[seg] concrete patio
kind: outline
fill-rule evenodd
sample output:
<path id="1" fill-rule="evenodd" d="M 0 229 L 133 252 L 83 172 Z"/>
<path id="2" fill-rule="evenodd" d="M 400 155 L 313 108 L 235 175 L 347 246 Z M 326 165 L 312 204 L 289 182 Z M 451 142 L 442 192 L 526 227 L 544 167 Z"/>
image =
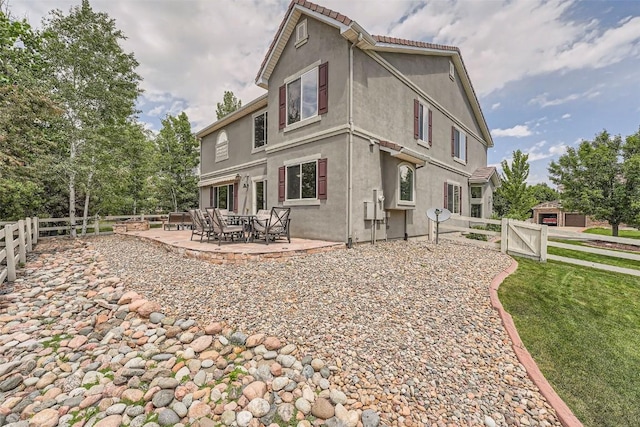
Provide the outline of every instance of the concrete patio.
<path id="1" fill-rule="evenodd" d="M 220 245 L 214 240 L 207 242 L 205 238 L 201 243 L 198 236 L 194 236 L 194 240 L 191 240 L 191 230 L 174 230 L 151 229 L 143 231 L 129 231 L 118 235 L 145 239 L 170 250 L 190 257 L 209 261 L 216 264 L 233 263 L 241 263 L 249 261 L 274 260 L 284 260 L 295 257 L 345 248 L 345 243 L 295 238 L 291 238 L 291 244 L 285 240 L 277 240 L 268 244 L 263 241 L 250 242 L 222 241 Z"/>

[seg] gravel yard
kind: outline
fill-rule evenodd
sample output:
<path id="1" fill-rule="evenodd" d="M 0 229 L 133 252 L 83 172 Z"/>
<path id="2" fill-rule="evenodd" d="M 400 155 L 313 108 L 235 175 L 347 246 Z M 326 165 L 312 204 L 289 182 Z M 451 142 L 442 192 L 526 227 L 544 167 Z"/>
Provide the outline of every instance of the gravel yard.
<path id="1" fill-rule="evenodd" d="M 161 304 L 167 314 L 203 322 L 222 321 L 247 334 L 263 333 L 280 337 L 341 368 L 334 380 L 351 397 L 359 401 L 352 409 L 373 408 L 380 412 L 383 422 L 390 425 L 529 425 L 559 425 L 554 414 L 518 362 L 497 313 L 491 308 L 488 289 L 491 279 L 510 264 L 510 257 L 471 245 L 444 241 L 438 246 L 425 242 L 393 242 L 359 246 L 352 250 L 340 250 L 277 262 L 263 262 L 240 265 L 215 265 L 181 256 L 140 240 L 110 236 L 89 240 L 106 260 L 112 273 L 124 278 L 126 286 Z"/>

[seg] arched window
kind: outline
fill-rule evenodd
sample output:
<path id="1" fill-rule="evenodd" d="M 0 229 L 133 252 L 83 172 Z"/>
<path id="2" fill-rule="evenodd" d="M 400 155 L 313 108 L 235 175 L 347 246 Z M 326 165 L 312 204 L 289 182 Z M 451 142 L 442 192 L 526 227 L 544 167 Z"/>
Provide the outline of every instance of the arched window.
<path id="1" fill-rule="evenodd" d="M 215 160 L 216 162 L 228 159 L 229 158 L 228 151 L 228 139 L 226 131 L 223 130 L 219 132 L 216 144 L 216 153 Z"/>
<path id="2" fill-rule="evenodd" d="M 415 204 L 415 173 L 414 168 L 407 164 L 402 164 L 398 167 L 399 179 L 399 191 L 398 204 Z"/>

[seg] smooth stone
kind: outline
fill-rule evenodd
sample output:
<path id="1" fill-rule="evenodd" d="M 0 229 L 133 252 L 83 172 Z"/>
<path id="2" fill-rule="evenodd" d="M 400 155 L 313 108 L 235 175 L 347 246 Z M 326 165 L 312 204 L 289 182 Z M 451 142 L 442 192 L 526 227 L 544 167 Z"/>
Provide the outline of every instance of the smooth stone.
<path id="1" fill-rule="evenodd" d="M 210 335 L 204 335 L 194 340 L 190 343 L 190 347 L 197 353 L 203 352 L 205 350 L 211 345 L 213 341 L 213 337 Z"/>
<path id="2" fill-rule="evenodd" d="M 493 418 L 487 415 L 485 415 L 484 422 L 487 427 L 496 427 L 496 423 Z"/>
<path id="3" fill-rule="evenodd" d="M 30 419 L 28 424 L 29 426 L 46 427 L 53 427 L 57 425 L 59 420 L 58 410 L 50 408 L 41 411 L 36 414 Z"/>
<path id="4" fill-rule="evenodd" d="M 251 421 L 253 417 L 252 413 L 248 411 L 244 410 L 244 411 L 239 412 L 236 417 L 236 422 L 239 427 L 247 427 Z"/>
<path id="5" fill-rule="evenodd" d="M 157 312 L 152 312 L 149 317 L 150 322 L 156 324 L 161 323 L 164 318 L 166 317 L 163 313 Z"/>
<path id="6" fill-rule="evenodd" d="M 179 401 L 175 401 L 171 406 L 171 409 L 181 418 L 186 416 L 188 412 L 187 408 L 185 404 Z"/>
<path id="7" fill-rule="evenodd" d="M 346 403 L 347 399 L 346 395 L 342 391 L 335 389 L 334 389 L 330 391 L 330 399 L 332 403 L 337 404 L 335 405 L 340 404 L 344 405 Z"/>
<path id="8" fill-rule="evenodd" d="M 311 412 L 315 417 L 323 419 L 328 419 L 334 416 L 335 412 L 334 408 L 328 400 L 324 398 L 318 397 L 315 401 L 311 408 Z"/>
<path id="9" fill-rule="evenodd" d="M 230 410 L 227 410 L 222 413 L 221 418 L 221 422 L 225 425 L 229 426 L 235 422 L 236 418 L 236 414 L 235 412 Z"/>
<path id="10" fill-rule="evenodd" d="M 309 414 L 311 411 L 311 403 L 307 400 L 303 398 L 298 398 L 295 403 L 295 407 L 305 415 Z"/>
<path id="11" fill-rule="evenodd" d="M 119 427 L 121 423 L 122 419 L 122 415 L 112 415 L 104 418 L 94 425 L 94 427 Z"/>
<path id="12" fill-rule="evenodd" d="M 255 398 L 249 402 L 246 408 L 254 417 L 259 418 L 269 413 L 270 409 L 270 403 L 265 400 L 261 398 Z"/>
<path id="13" fill-rule="evenodd" d="M 366 410 L 361 413 L 361 419 L 363 426 L 364 427 L 377 427 L 380 423 L 380 418 L 376 411 L 369 409 Z"/>
<path id="14" fill-rule="evenodd" d="M 288 355 L 292 353 L 296 350 L 296 346 L 293 344 L 288 344 L 279 350 L 280 354 L 287 355 Z"/>
<path id="15" fill-rule="evenodd" d="M 174 398 L 174 391 L 170 389 L 163 389 L 154 394 L 152 399 L 152 403 L 156 408 L 160 408 L 168 406 Z"/>
<path id="16" fill-rule="evenodd" d="M 158 415 L 158 423 L 161 426 L 166 426 L 173 425 L 179 423 L 181 418 L 174 410 L 168 408 L 164 408 Z"/>
<path id="17" fill-rule="evenodd" d="M 277 413 L 282 420 L 286 423 L 288 423 L 292 418 L 295 410 L 294 406 L 290 403 L 283 403 L 278 407 L 277 412 Z"/>
<path id="18" fill-rule="evenodd" d="M 267 386 L 264 382 L 260 381 L 254 381 L 245 387 L 242 393 L 246 397 L 248 401 L 252 401 L 254 399 L 263 397 L 267 391 Z"/>
<path id="19" fill-rule="evenodd" d="M 157 382 L 157 386 L 158 386 L 162 389 L 174 389 L 179 385 L 179 381 L 177 379 L 169 377 L 165 377 L 167 378 L 159 378 Z"/>
<path id="20" fill-rule="evenodd" d="M 189 379 L 190 373 L 189 368 L 185 366 L 178 370 L 175 375 L 175 379 L 180 382 L 185 378 Z"/>
<path id="21" fill-rule="evenodd" d="M 107 408 L 106 413 L 107 416 L 114 415 L 118 415 L 122 414 L 125 410 L 126 408 L 126 404 L 122 403 L 117 403 Z"/>
<path id="22" fill-rule="evenodd" d="M 285 388 L 289 382 L 289 379 L 285 377 L 278 377 L 273 380 L 272 385 L 272 389 L 275 391 L 279 391 Z"/>

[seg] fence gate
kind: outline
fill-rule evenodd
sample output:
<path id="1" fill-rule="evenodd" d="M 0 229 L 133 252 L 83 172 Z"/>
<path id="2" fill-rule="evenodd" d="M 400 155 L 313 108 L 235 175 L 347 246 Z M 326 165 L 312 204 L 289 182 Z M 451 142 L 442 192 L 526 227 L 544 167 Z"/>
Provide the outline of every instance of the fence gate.
<path id="1" fill-rule="evenodd" d="M 512 254 L 528 257 L 540 261 L 546 261 L 547 255 L 547 226 L 503 218 L 501 232 L 501 252 Z"/>

